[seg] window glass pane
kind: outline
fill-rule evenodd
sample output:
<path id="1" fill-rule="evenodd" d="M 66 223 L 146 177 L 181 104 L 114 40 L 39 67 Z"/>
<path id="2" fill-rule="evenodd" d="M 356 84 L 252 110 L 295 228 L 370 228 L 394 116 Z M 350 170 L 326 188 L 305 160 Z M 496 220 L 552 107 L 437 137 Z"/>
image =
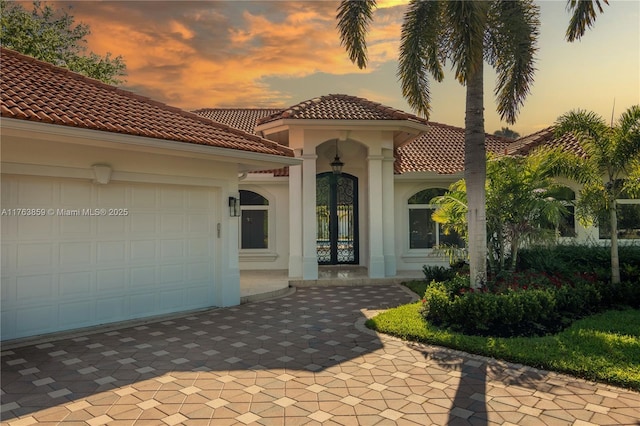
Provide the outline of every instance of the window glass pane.
<path id="1" fill-rule="evenodd" d="M 436 229 L 435 222 L 430 218 L 435 209 L 410 209 L 409 212 L 410 234 L 410 249 L 417 249 L 432 248 L 436 243 Z"/>
<path id="2" fill-rule="evenodd" d="M 618 224 L 618 238 L 623 239 L 640 239 L 640 204 L 618 204 L 617 214 Z M 601 220 L 599 228 L 599 237 L 602 239 L 609 239 L 611 234 L 610 224 L 608 220 Z"/>
<path id="3" fill-rule="evenodd" d="M 561 217 L 558 224 L 558 230 L 561 237 L 576 237 L 575 226 L 575 207 L 571 205 L 565 206 L 568 211 L 567 215 Z"/>
<path id="4" fill-rule="evenodd" d="M 243 210 L 241 217 L 242 223 L 241 236 L 241 249 L 264 249 L 268 248 L 268 212 L 265 210 Z"/>
<path id="5" fill-rule="evenodd" d="M 440 188 L 429 188 L 431 189 L 426 189 L 419 192 L 415 194 L 408 200 L 408 204 L 431 204 L 431 201 L 434 197 L 443 195 L 447 190 Z"/>
<path id="6" fill-rule="evenodd" d="M 252 191 L 240 190 L 240 205 L 269 205 L 268 200 L 262 196 Z"/>
<path id="7" fill-rule="evenodd" d="M 452 231 L 446 236 L 440 226 L 439 233 L 439 245 L 441 246 L 460 247 L 464 247 L 465 244 L 464 241 L 458 233 L 454 231 Z"/>

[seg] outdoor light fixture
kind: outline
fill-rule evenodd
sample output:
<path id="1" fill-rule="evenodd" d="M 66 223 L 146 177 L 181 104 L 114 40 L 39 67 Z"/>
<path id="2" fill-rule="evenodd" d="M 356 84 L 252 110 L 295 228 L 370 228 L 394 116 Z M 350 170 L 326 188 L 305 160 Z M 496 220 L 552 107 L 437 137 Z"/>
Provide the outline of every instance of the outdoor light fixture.
<path id="1" fill-rule="evenodd" d="M 334 174 L 335 175 L 341 175 L 344 164 L 340 159 L 339 155 L 338 154 L 338 141 L 336 138 L 336 154 L 334 159 L 330 164 L 331 167 Z"/>
<path id="2" fill-rule="evenodd" d="M 108 184 L 110 181 L 112 172 L 112 168 L 110 166 L 103 164 L 95 164 L 91 166 L 94 172 L 95 180 L 92 182 L 100 184 Z"/>
<path id="3" fill-rule="evenodd" d="M 231 196 L 229 198 L 229 213 L 231 217 L 239 217 L 240 215 L 240 202 L 239 198 L 238 198 Z"/>

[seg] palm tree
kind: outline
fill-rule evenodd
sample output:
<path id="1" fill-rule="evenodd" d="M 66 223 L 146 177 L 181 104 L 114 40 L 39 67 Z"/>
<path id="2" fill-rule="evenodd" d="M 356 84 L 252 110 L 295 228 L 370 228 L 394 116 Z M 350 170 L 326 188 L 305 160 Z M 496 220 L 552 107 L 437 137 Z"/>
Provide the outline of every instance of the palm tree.
<path id="1" fill-rule="evenodd" d="M 567 9 L 573 12 L 569 25 L 566 32 L 566 37 L 569 42 L 572 42 L 581 38 L 585 34 L 586 30 L 594 25 L 597 14 L 596 7 L 600 13 L 603 13 L 603 8 L 600 0 L 567 0 Z M 608 0 L 602 0 L 602 2 L 608 5 Z"/>
<path id="2" fill-rule="evenodd" d="M 530 0 L 508 1 L 504 0 L 484 1 L 429 1 L 411 0 L 405 14 L 402 28 L 398 72 L 403 95 L 411 107 L 428 119 L 430 107 L 429 76 L 440 82 L 444 77 L 443 69 L 447 60 L 451 62 L 457 80 L 466 87 L 465 142 L 465 176 L 468 192 L 469 219 L 468 224 L 470 270 L 473 285 L 480 286 L 486 279 L 486 217 L 485 194 L 486 161 L 483 92 L 483 66 L 485 61 L 496 70 L 498 76 L 495 91 L 498 112 L 503 120 L 513 124 L 533 81 L 535 58 L 539 24 L 539 8 Z M 367 64 L 366 32 L 373 19 L 373 11 L 376 6 L 376 0 L 349 1 L 343 0 L 338 9 L 338 24 L 341 40 L 351 60 L 363 69 Z"/>
<path id="3" fill-rule="evenodd" d="M 554 152 L 546 149 L 538 149 L 527 156 L 503 156 L 490 159 L 487 165 L 486 197 L 487 201 L 487 218 L 489 263 L 494 274 L 507 270 L 515 270 L 519 252 L 522 246 L 534 243 L 545 243 L 556 239 L 556 229 L 562 216 L 566 215 L 568 211 L 561 201 L 552 196 L 562 187 L 554 182 Z M 431 217 L 443 226 L 445 233 L 455 231 L 465 237 L 466 214 L 467 210 L 465 180 L 459 180 L 451 185 L 444 195 L 435 198 L 430 202 L 438 207 Z"/>
<path id="4" fill-rule="evenodd" d="M 582 110 L 572 111 L 560 116 L 556 123 L 556 135 L 561 136 L 568 132 L 573 133 L 580 143 L 587 156 L 586 158 L 578 158 L 566 153 L 563 161 L 558 168 L 560 173 L 584 183 L 580 193 L 580 200 L 577 207 L 580 215 L 595 222 L 603 221 L 603 216 L 608 218 L 611 231 L 611 270 L 613 283 L 620 283 L 620 271 L 618 253 L 617 210 L 617 200 L 622 194 L 637 195 L 640 191 L 640 105 L 634 105 L 624 112 L 613 127 L 608 126 L 605 120 L 595 113 Z"/>

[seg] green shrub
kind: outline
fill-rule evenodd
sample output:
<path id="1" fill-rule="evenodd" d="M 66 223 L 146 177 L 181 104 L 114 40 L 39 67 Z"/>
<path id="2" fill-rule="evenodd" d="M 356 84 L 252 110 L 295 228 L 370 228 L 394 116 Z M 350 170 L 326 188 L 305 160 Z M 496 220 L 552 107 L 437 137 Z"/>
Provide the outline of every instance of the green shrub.
<path id="1" fill-rule="evenodd" d="M 502 294 L 469 290 L 450 299 L 444 283 L 434 283 L 426 290 L 423 306 L 423 316 L 430 322 L 436 325 L 443 326 L 465 334 L 503 337 L 537 335 L 557 331 L 561 324 L 558 320 L 558 316 L 553 292 L 548 290 L 509 291 Z"/>
<path id="2" fill-rule="evenodd" d="M 571 276 L 577 273 L 595 273 L 600 280 L 610 281 L 611 267 L 610 246 L 605 246 L 589 244 L 561 244 L 553 246 L 536 246 L 520 250 L 517 267 L 517 271 L 537 271 Z M 640 245 L 620 245 L 619 250 L 619 258 L 622 281 L 640 282 Z"/>
<path id="3" fill-rule="evenodd" d="M 581 274 L 568 278 L 542 273 L 518 273 L 500 277 L 500 282 L 493 282 L 480 290 L 470 288 L 468 277 L 457 276 L 448 281 L 442 282 L 433 281 L 426 289 L 423 301 L 423 316 L 430 322 L 465 334 L 504 337 L 541 335 L 558 332 L 568 326 L 577 319 L 594 312 L 598 312 L 606 308 L 600 290 L 600 285 L 593 274 Z"/>
<path id="4" fill-rule="evenodd" d="M 423 265 L 423 272 L 425 276 L 425 280 L 429 283 L 434 280 L 441 282 L 451 279 L 455 276 L 455 271 L 451 268 L 441 266 L 437 266 Z"/>

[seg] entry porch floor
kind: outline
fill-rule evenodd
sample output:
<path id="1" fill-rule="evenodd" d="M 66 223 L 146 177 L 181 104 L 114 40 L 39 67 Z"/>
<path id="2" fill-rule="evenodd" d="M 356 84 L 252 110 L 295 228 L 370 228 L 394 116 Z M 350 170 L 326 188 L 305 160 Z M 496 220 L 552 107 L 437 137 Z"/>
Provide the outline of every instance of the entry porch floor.
<path id="1" fill-rule="evenodd" d="M 290 278 L 287 270 L 246 270 L 240 271 L 240 281 L 241 303 L 263 300 L 291 292 L 293 287 L 332 286 L 375 285 L 382 285 L 397 284 L 408 280 L 424 278 L 422 271 L 397 271 L 396 276 L 381 278 L 369 278 L 367 267 L 348 265 L 340 265 L 336 266 L 319 266 L 318 280 L 304 280 L 300 278 Z"/>

